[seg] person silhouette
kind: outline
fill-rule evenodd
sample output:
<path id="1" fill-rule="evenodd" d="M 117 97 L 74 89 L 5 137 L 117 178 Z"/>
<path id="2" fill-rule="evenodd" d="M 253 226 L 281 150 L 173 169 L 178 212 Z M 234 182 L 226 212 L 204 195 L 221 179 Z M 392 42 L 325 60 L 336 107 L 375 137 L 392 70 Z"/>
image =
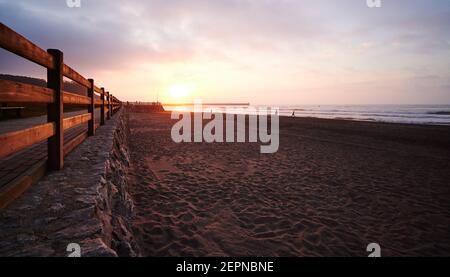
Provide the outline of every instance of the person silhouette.
<path id="1" fill-rule="evenodd" d="M 295 110 L 293 110 L 292 115 L 292 117 L 295 117 Z"/>

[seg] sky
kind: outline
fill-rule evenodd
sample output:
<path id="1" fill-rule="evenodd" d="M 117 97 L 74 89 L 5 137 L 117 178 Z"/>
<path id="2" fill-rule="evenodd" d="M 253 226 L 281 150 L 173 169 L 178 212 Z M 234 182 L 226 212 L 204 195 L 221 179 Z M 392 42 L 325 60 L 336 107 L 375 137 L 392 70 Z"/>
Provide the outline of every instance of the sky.
<path id="1" fill-rule="evenodd" d="M 153 101 L 157 98 L 164 103 L 184 103 L 199 99 L 205 102 L 246 102 L 269 105 L 336 104 L 450 104 L 450 0 L 381 0 L 381 8 L 368 8 L 366 0 L 144 0 L 82 0 L 79 8 L 69 8 L 64 0 L 0 0 L 0 21 L 45 49 L 56 48 L 63 51 L 65 62 L 84 76 L 95 79 L 96 84 L 104 87 L 123 101 Z M 0 73 L 31 76 L 45 78 L 45 69 L 0 49 Z"/>

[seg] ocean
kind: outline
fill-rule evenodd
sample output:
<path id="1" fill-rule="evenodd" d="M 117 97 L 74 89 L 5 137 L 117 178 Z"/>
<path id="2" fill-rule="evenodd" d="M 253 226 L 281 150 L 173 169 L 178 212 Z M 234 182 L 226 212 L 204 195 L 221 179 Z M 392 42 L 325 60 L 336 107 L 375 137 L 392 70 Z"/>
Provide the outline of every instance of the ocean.
<path id="1" fill-rule="evenodd" d="M 450 105 L 319 105 L 315 106 L 280 106 L 280 115 L 288 116 L 292 116 L 292 112 L 295 111 L 295 117 L 311 117 L 333 119 L 343 119 L 365 121 L 371 121 L 412 124 L 443 125 L 450 125 Z"/>
<path id="2" fill-rule="evenodd" d="M 278 106 L 280 116 L 292 116 L 293 112 L 296 117 L 309 117 L 331 119 L 339 119 L 363 121 L 387 122 L 394 123 L 416 124 L 433 125 L 450 125 L 450 105 L 287 105 L 283 106 Z M 239 106 L 203 106 L 204 111 L 243 113 L 247 113 L 249 107 Z M 168 108 L 169 110 L 173 109 L 180 110 L 192 110 L 192 107 L 185 107 Z M 253 107 L 260 108 L 267 106 L 259 105 Z"/>

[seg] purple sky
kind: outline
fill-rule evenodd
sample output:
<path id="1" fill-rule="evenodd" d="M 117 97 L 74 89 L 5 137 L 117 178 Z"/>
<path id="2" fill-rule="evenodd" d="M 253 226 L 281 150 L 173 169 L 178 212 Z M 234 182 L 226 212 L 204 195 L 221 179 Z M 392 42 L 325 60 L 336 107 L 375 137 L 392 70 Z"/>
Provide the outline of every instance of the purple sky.
<path id="1" fill-rule="evenodd" d="M 163 102 L 185 102 L 197 98 L 207 101 L 250 102 L 254 104 L 423 104 L 431 103 L 450 104 L 450 0 L 383 0 L 381 8 L 368 8 L 365 0 L 210 0 L 197 1 L 165 0 L 148 1 L 81 0 L 81 8 L 68 8 L 65 0 L 0 0 L 0 21 L 33 41 L 43 48 L 59 48 L 64 52 L 66 62 L 85 76 L 93 78 L 123 100 L 153 101 L 158 93 Z M 45 70 L 0 49 L 0 73 L 45 77 Z"/>

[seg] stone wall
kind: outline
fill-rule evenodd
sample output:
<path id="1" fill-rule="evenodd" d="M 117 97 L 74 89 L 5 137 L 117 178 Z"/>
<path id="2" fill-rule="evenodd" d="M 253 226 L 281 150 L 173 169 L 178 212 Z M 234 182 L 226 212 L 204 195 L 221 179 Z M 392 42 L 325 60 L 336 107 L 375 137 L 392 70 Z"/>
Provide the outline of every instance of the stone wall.
<path id="1" fill-rule="evenodd" d="M 131 221 L 133 209 L 133 203 L 127 191 L 127 181 L 126 177 L 129 167 L 129 159 L 127 142 L 128 126 L 123 114 L 119 112 L 104 126 L 98 129 L 96 135 L 87 139 L 65 159 L 65 170 L 50 173 L 7 208 L 0 211 L 0 256 L 67 256 L 72 253 L 67 251 L 68 244 L 78 244 L 81 248 L 81 256 L 134 256 L 138 255 L 137 247 L 131 231 Z"/>

